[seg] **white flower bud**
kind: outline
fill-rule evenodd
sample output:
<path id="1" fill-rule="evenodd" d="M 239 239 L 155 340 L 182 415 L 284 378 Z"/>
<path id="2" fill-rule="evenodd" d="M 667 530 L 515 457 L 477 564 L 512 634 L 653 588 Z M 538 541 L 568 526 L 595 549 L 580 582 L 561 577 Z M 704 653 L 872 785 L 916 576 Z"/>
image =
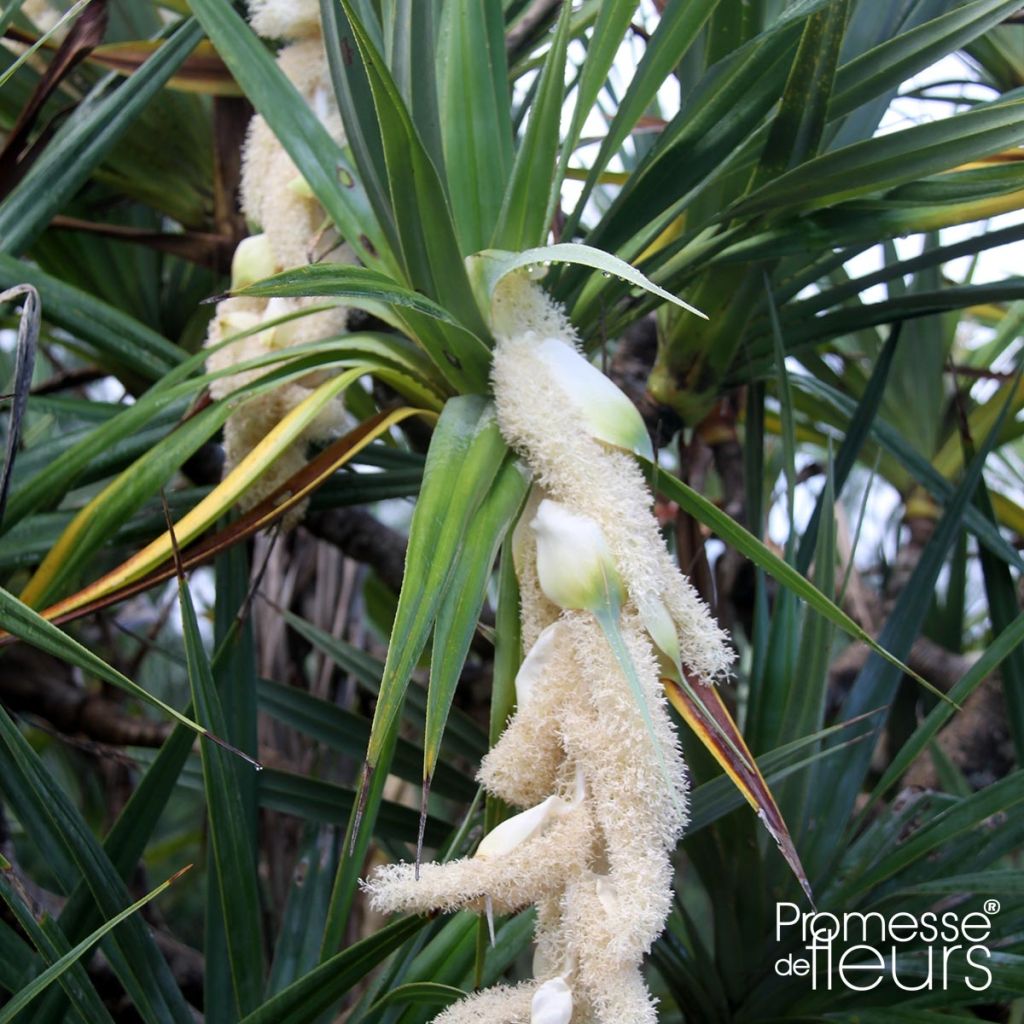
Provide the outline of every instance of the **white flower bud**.
<path id="1" fill-rule="evenodd" d="M 540 587 L 550 601 L 565 609 L 594 611 L 623 604 L 625 593 L 608 544 L 598 523 L 586 516 L 576 514 L 557 502 L 544 499 L 530 525 L 537 537 L 537 570 Z"/>
<path id="2" fill-rule="evenodd" d="M 321 124 L 327 121 L 330 114 L 329 96 L 326 88 L 321 85 L 314 90 L 311 100 L 310 105 Z"/>
<path id="3" fill-rule="evenodd" d="M 537 686 L 549 672 L 552 659 L 559 646 L 560 623 L 555 622 L 543 630 L 533 646 L 527 654 L 515 678 L 516 704 L 520 710 L 528 704 Z"/>
<path id="4" fill-rule="evenodd" d="M 241 290 L 256 282 L 273 275 L 277 269 L 271 242 L 266 234 L 256 234 L 243 239 L 236 248 L 232 261 L 231 276 L 232 290 Z"/>
<path id="5" fill-rule="evenodd" d="M 551 820 L 560 816 L 571 809 L 571 805 L 556 795 L 549 797 L 541 803 L 502 822 L 483 838 L 475 855 L 476 859 L 489 859 L 503 856 L 524 842 L 541 832 Z"/>
<path id="6" fill-rule="evenodd" d="M 563 977 L 556 977 L 542 984 L 532 998 L 530 1024 L 569 1024 L 572 1016 L 573 1003 L 571 990 Z"/>
<path id="7" fill-rule="evenodd" d="M 653 460 L 653 450 L 648 432 L 639 411 L 626 395 L 607 377 L 572 346 L 557 338 L 548 337 L 538 343 L 535 351 L 537 358 L 544 364 L 592 435 L 599 440 Z"/>

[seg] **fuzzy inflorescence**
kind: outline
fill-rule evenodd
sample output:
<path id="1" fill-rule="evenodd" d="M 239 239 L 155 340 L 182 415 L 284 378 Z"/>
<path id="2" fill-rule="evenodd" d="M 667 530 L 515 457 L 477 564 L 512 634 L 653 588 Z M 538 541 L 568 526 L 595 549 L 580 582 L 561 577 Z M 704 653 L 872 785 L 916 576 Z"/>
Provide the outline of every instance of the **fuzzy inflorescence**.
<path id="1" fill-rule="evenodd" d="M 379 868 L 363 885 L 381 911 L 471 909 L 501 912 L 534 904 L 537 918 L 533 983 L 487 990 L 456 1003 L 436 1019 L 436 1024 L 516 1024 L 543 1020 L 564 1024 L 654 1024 L 658 1015 L 639 968 L 671 910 L 672 851 L 686 823 L 686 772 L 660 683 L 674 657 L 708 684 L 726 674 L 732 658 L 723 634 L 667 552 L 651 509 L 652 499 L 632 453 L 617 445 L 614 417 L 591 429 L 579 380 L 594 373 L 582 364 L 575 333 L 562 311 L 530 278 L 522 275 L 508 278 L 495 297 L 493 317 L 497 342 L 492 376 L 500 430 L 531 469 L 536 483 L 513 539 L 526 656 L 516 679 L 517 710 L 479 769 L 478 780 L 494 796 L 525 810 L 488 833 L 475 856 L 441 864 L 401 864 Z M 569 380 L 558 369 L 576 359 L 581 372 Z M 634 421 L 622 424 L 622 437 L 636 437 Z M 567 348 L 551 359 L 552 343 Z"/>
<path id="2" fill-rule="evenodd" d="M 236 289 L 277 272 L 318 261 L 353 262 L 352 252 L 339 237 L 291 159 L 263 118 L 255 115 L 250 123 L 243 155 L 240 203 L 248 221 L 262 232 L 243 241 L 234 260 L 232 287 Z M 208 371 L 221 372 L 290 347 L 337 336 L 346 330 L 348 310 L 342 304 L 304 298 L 254 298 L 238 296 L 220 301 L 207 334 Z M 277 57 L 278 66 L 336 141 L 344 143 L 344 134 L 331 83 L 319 23 L 319 6 L 316 0 L 257 0 L 250 5 L 252 26 L 263 36 L 287 40 Z M 241 400 L 225 425 L 225 473 L 238 464 L 277 424 L 324 380 L 324 372 L 315 372 Z M 334 400 L 243 496 L 243 505 L 252 505 L 274 491 L 304 464 L 307 444 L 333 437 L 343 425 L 345 413 L 340 399 Z M 266 366 L 218 376 L 209 388 L 214 399 L 228 398 L 272 369 Z"/>

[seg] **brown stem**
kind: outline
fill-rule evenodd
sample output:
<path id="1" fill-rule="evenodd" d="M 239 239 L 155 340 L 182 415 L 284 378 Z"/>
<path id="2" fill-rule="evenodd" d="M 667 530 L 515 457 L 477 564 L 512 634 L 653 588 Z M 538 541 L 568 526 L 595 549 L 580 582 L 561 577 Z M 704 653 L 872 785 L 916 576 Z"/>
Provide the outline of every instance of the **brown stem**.
<path id="1" fill-rule="evenodd" d="M 156 747 L 163 743 L 171 729 L 167 723 L 127 716 L 119 704 L 100 693 L 95 693 L 75 686 L 72 681 L 71 670 L 60 662 L 26 645 L 19 645 L 5 653 L 3 671 L 0 675 L 0 700 L 13 711 L 38 716 L 66 736 L 83 736 L 94 742 L 116 746 L 133 746 Z"/>

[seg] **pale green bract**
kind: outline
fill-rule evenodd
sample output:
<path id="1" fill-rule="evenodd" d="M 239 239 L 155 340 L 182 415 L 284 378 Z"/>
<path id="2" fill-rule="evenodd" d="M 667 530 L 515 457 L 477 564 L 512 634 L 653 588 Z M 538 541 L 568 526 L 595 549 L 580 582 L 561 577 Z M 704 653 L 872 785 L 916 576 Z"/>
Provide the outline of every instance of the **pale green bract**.
<path id="1" fill-rule="evenodd" d="M 595 612 L 612 607 L 618 610 L 624 599 L 624 590 L 609 547 L 600 527 L 593 519 L 574 513 L 559 503 L 546 499 L 541 502 L 531 526 L 537 539 L 537 568 L 540 585 L 546 597 L 561 608 Z"/>
<path id="2" fill-rule="evenodd" d="M 578 413 L 582 422 L 593 436 L 601 441 L 653 460 L 653 447 L 643 419 L 634 403 L 606 376 L 575 349 L 558 338 L 546 338 L 539 343 L 536 350 L 537 357 L 543 362 Z"/>

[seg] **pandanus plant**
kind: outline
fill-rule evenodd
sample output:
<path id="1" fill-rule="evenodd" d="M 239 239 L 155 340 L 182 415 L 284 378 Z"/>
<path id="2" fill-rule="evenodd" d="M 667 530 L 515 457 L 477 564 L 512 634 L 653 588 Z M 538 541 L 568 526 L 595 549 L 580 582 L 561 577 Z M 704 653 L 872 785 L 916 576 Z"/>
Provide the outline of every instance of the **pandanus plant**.
<path id="1" fill-rule="evenodd" d="M 473 857 L 438 866 L 402 863 L 379 871 L 366 885 L 378 910 L 486 909 L 493 935 L 493 915 L 538 906 L 538 978 L 516 990 L 489 991 L 446 1012 L 446 1019 L 477 1019 L 484 1005 L 492 1019 L 515 1020 L 531 1005 L 534 1020 L 590 1019 L 605 1021 L 654 1020 L 653 1005 L 639 973 L 640 962 L 663 927 L 671 904 L 671 852 L 685 822 L 685 771 L 660 690 L 663 676 L 778 836 L 795 867 L 799 864 L 768 791 L 722 701 L 697 692 L 726 675 L 731 658 L 726 639 L 674 564 L 661 538 L 637 456 L 653 460 L 651 442 L 637 408 L 578 351 L 579 341 L 564 312 L 537 283 L 554 255 L 620 268 L 611 257 L 576 246 L 558 246 L 526 256 L 490 250 L 466 258 L 467 277 L 493 343 L 493 404 L 450 398 L 433 441 L 466 430 L 489 433 L 493 457 L 508 464 L 479 502 L 496 506 L 491 545 L 519 520 L 516 553 L 522 639 L 529 652 L 515 680 L 517 714 L 481 767 L 481 780 L 491 796 L 526 809 L 487 832 Z M 263 326 L 268 319 L 306 312 L 290 298 L 260 298 L 259 269 L 281 270 L 304 259 L 339 274 L 336 241 L 323 261 L 314 257 L 324 218 L 322 209 L 261 119 L 250 130 L 243 175 L 243 205 L 264 232 L 242 242 L 234 260 L 233 296 L 221 302 L 208 340 L 211 370 L 251 360 L 253 355 L 334 336 L 346 311 L 338 306 L 302 317 L 295 326 Z M 335 140 L 345 141 L 340 119 L 327 93 L 328 69 L 315 22 L 267 4 L 254 12 L 254 28 L 280 35 L 313 34 L 282 49 L 278 63 Z M 228 466 L 232 469 L 304 395 L 290 384 L 240 408 L 226 423 Z M 244 500 L 253 503 L 293 473 L 303 439 L 324 428 L 323 413 Z M 409 677 L 386 670 L 371 746 L 379 725 Z M 362 800 L 374 772 L 387 771 L 387 754 L 368 758 Z M 221 377 L 216 386 L 228 395 L 253 375 Z M 398 633 L 388 665 L 409 660 Z M 427 762 L 421 822 L 425 822 L 432 765 Z M 432 691 L 451 686 L 456 677 L 432 679 Z M 239 331 L 248 334 L 242 345 L 229 341 Z"/>
<path id="2" fill-rule="evenodd" d="M 13 491 L 3 527 L 34 521 L 85 477 L 105 485 L 69 518 L 15 597 L 3 591 L 2 628 L 139 695 L 139 687 L 54 626 L 218 556 L 218 644 L 211 668 L 185 586 L 181 590 L 193 707 L 139 786 L 130 809 L 152 815 L 186 761 L 192 730 L 254 754 L 255 693 L 217 696 L 238 652 L 247 598 L 231 589 L 237 542 L 280 520 L 297 523 L 315 491 L 403 423 L 432 425 L 374 716 L 351 809 L 311 955 L 283 951 L 266 986 L 252 833 L 257 796 L 246 766 L 203 741 L 203 785 L 211 810 L 209 969 L 228 994 L 208 992 L 210 1019 L 316 1020 L 396 948 L 403 950 L 354 1012 L 361 1019 L 398 1013 L 386 990 L 395 977 L 433 986 L 417 933 L 436 910 L 480 912 L 495 945 L 476 954 L 475 993 L 442 1012 L 443 1021 L 650 1022 L 655 1005 L 639 966 L 671 915 L 671 928 L 654 961 L 679 1006 L 691 995 L 707 1019 L 786 1012 L 792 991 L 752 969 L 746 977 L 723 954 L 754 876 L 715 906 L 720 990 L 693 965 L 707 950 L 682 943 L 690 912 L 672 893 L 675 847 L 689 816 L 686 775 L 671 705 L 752 806 L 772 836 L 757 871 L 773 874 L 776 843 L 809 899 L 812 892 L 789 830 L 716 684 L 727 680 L 734 652 L 667 548 L 651 507 L 657 491 L 706 523 L 811 608 L 801 640 L 820 663 L 831 623 L 876 652 L 846 709 L 843 741 L 875 735 L 875 714 L 905 667 L 909 628 L 890 628 L 880 644 L 804 576 L 816 539 L 782 559 L 726 515 L 663 467 L 637 409 L 588 357 L 651 313 L 659 346 L 649 390 L 690 428 L 700 426 L 724 390 L 751 382 L 748 427 L 763 419 L 764 380 L 777 371 L 784 419 L 790 413 L 786 360 L 840 334 L 988 298 L 1017 297 L 1021 284 L 935 291 L 914 306 L 862 305 L 838 268 L 878 239 L 964 222 L 1020 205 L 1020 165 L 984 162 L 1024 138 L 1024 113 L 1011 97 L 878 139 L 873 134 L 899 84 L 942 54 L 973 43 L 1017 7 L 1007 0 L 878 6 L 853 0 L 681 0 L 641 10 L 633 3 L 253 1 L 249 23 L 225 0 L 191 0 L 178 19 L 153 20 L 154 44 L 116 51 L 79 44 L 98 63 L 135 72 L 115 91 L 109 76 L 41 154 L 12 156 L 12 188 L 0 211 L 3 283 L 32 283 L 51 322 L 119 372 L 138 400 L 52 457 L 52 466 Z M 241 200 L 252 233 L 233 248 L 230 294 L 221 294 L 202 351 L 191 354 L 86 291 L 47 227 L 90 176 L 186 228 L 158 244 L 195 256 L 203 195 L 157 188 L 144 157 L 119 178 L 114 142 L 162 86 L 199 83 L 223 97 L 242 91 L 258 110 L 244 145 Z M 24 828 L 61 849 L 63 830 L 89 854 L 68 854 L 97 897 L 93 908 L 72 869 L 56 864 L 68 894 L 67 937 L 84 935 L 112 912 L 149 833 L 124 825 L 107 853 L 97 849 L 5 716 L 2 768 Z M 481 838 L 439 835 L 432 805 L 462 791 L 440 754 L 461 674 L 489 592 L 497 598 L 490 734 L 478 777 L 487 795 Z M 223 429 L 224 478 L 129 558 L 78 590 L 110 534 Z M 868 771 L 863 742 L 829 793 L 783 790 L 816 877 L 837 900 L 873 891 L 871 870 L 833 878 L 834 851 Z M 748 711 L 758 753 L 835 757 L 820 687 L 804 709 L 769 670 L 780 645 L 758 646 Z M 401 723 L 417 692 L 409 683 L 429 645 L 429 683 L 423 703 L 422 803 L 415 852 L 364 875 L 373 838 L 404 839 L 385 791 L 390 772 L 410 774 Z M 111 961 L 148 1020 L 184 1019 L 151 943 L 138 928 L 141 968 L 117 945 Z M 344 948 L 361 881 L 376 909 L 415 912 Z M 171 425 L 150 450 L 130 449 L 111 481 L 95 465 L 111 444 L 167 417 Z M 505 945 L 517 951 L 532 931 L 538 943 L 531 981 L 499 986 Z M 627 36 L 648 35 L 632 80 L 606 113 Z M 947 545 L 979 480 L 985 448 L 951 501 Z M 585 122 L 595 109 L 607 120 L 597 153 L 580 167 Z M 712 894 L 729 874 L 703 846 L 692 857 Z M 683 102 L 666 120 L 651 113 L 667 80 L 679 86 Z M 831 580 L 828 508 L 823 495 L 817 570 Z M 938 546 L 922 571 L 906 601 L 929 591 L 943 559 Z M 464 947 L 463 917 L 432 935 L 448 951 Z M 260 700 L 297 717 L 296 697 L 262 686 Z M 901 278 L 909 261 L 892 258 L 871 281 Z M 61 829 L 32 813 L 33 802 L 54 801 Z M 376 406 L 359 384 L 369 376 L 389 390 Z M 237 503 L 242 515 L 212 535 L 201 535 Z M 60 1019 L 63 996 L 50 992 L 42 1019 Z M 449 991 L 416 989 L 405 997 L 452 1001 Z M 571 209 L 562 190 L 571 175 L 583 183 Z M 873 415 L 867 402 L 854 418 L 862 437 Z M 705 755 L 686 738 L 687 756 L 706 773 Z M 1005 555 L 998 529 L 973 523 Z M 1009 630 L 988 668 L 1011 651 Z M 348 657 L 300 622 L 310 640 Z M 737 865 L 758 841 L 734 844 Z M 501 925 L 495 917 L 537 908 Z M 193 291 L 217 290 L 209 275 Z"/>

